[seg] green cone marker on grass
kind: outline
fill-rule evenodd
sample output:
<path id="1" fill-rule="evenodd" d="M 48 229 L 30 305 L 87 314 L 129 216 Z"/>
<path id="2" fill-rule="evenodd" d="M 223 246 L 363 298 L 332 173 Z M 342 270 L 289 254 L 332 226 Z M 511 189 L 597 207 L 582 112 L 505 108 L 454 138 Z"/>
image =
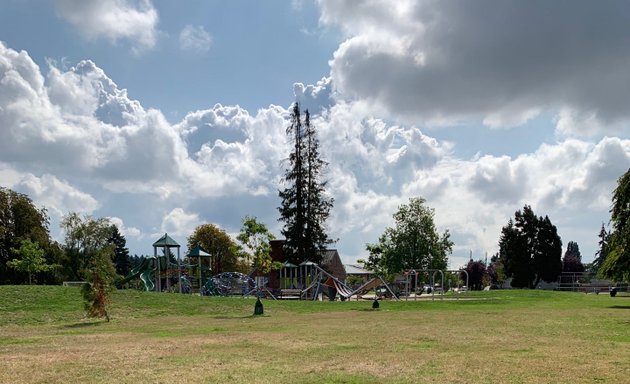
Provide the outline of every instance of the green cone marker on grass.
<path id="1" fill-rule="evenodd" d="M 264 311 L 263 305 L 259 298 L 257 298 L 255 305 L 254 315 L 263 315 Z"/>

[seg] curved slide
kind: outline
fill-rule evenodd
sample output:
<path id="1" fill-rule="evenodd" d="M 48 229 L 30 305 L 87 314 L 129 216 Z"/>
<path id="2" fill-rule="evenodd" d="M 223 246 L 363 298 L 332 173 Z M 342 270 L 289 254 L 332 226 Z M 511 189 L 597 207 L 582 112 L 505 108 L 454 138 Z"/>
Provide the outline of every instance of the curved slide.
<path id="1" fill-rule="evenodd" d="M 119 287 L 136 278 L 140 278 L 144 285 L 146 291 L 151 291 L 155 288 L 152 276 L 155 270 L 153 263 L 151 258 L 145 258 L 138 266 L 132 269 L 129 275 L 122 279 L 115 284 Z"/>

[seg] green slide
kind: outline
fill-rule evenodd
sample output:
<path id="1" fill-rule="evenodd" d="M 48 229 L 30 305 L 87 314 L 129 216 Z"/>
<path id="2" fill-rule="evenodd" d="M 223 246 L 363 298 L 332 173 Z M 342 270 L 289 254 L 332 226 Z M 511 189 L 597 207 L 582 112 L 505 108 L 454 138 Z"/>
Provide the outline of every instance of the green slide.
<path id="1" fill-rule="evenodd" d="M 155 288 L 154 284 L 153 279 L 155 268 L 153 264 L 153 260 L 149 258 L 144 258 L 140 264 L 136 267 L 131 270 L 130 274 L 116 283 L 117 286 L 120 287 L 128 282 L 139 277 L 144 284 L 146 291 L 151 291 Z"/>

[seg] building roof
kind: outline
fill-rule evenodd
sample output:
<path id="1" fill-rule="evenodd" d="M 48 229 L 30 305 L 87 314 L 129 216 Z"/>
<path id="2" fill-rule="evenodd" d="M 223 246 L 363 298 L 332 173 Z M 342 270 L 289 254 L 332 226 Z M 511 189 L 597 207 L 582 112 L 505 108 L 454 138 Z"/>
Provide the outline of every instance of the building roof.
<path id="1" fill-rule="evenodd" d="M 338 256 L 338 251 L 335 249 L 327 249 L 322 251 L 321 250 L 322 261 L 321 259 L 321 264 L 326 265 L 326 264 L 330 264 L 337 254 L 337 258 Z"/>
<path id="2" fill-rule="evenodd" d="M 374 274 L 374 272 L 366 269 L 361 266 L 362 265 L 356 264 L 344 264 L 344 268 L 345 268 L 347 274 L 352 275 L 367 275 Z"/>
<path id="3" fill-rule="evenodd" d="M 153 247 L 175 247 L 179 248 L 181 246 L 166 233 L 163 236 L 154 243 L 153 242 Z"/>

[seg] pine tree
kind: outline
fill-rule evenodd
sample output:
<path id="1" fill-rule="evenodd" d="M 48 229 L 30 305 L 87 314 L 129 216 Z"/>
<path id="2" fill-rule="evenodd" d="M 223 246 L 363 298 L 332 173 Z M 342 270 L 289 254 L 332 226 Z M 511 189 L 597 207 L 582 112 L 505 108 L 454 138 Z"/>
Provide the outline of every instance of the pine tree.
<path id="1" fill-rule="evenodd" d="M 521 236 L 512 219 L 510 218 L 507 225 L 503 227 L 499 243 L 500 251 L 500 258 L 504 266 L 506 275 L 512 277 L 511 283 L 512 287 L 528 287 L 534 273 L 530 262 L 530 258 L 527 249 L 527 245 L 523 236 Z"/>
<path id="2" fill-rule="evenodd" d="M 321 159 L 319 151 L 319 143 L 314 126 L 310 123 L 310 115 L 308 110 L 305 110 L 305 119 L 306 159 L 307 178 L 305 228 L 306 239 L 311 239 L 308 243 L 309 247 L 306 250 L 306 258 L 315 261 L 319 259 L 320 251 L 322 249 L 331 242 L 325 230 L 324 224 L 330 215 L 330 211 L 333 205 L 333 199 L 325 196 L 326 181 L 321 181 L 321 173 L 329 163 Z"/>
<path id="3" fill-rule="evenodd" d="M 279 192 L 279 196 L 282 200 L 279 208 L 280 216 L 279 220 L 284 222 L 282 233 L 286 240 L 284 244 L 284 253 L 289 261 L 296 263 L 308 260 L 318 263 L 321 259 L 321 252 L 330 241 L 325 231 L 324 224 L 329 215 L 334 200 L 325 196 L 325 189 L 326 183 L 321 181 L 321 174 L 327 163 L 321 159 L 319 152 L 319 143 L 316 136 L 316 132 L 310 121 L 310 114 L 306 110 L 304 125 L 302 121 L 299 104 L 295 102 L 291 115 L 291 122 L 285 133 L 293 139 L 293 149 L 289 157 L 289 165 L 283 180 L 287 187 Z"/>
<path id="4" fill-rule="evenodd" d="M 610 232 L 606 230 L 603 222 L 598 236 L 599 238 L 599 249 L 596 253 L 596 257 L 591 265 L 591 272 L 598 273 L 599 269 L 606 258 L 608 254 L 609 245 L 610 239 Z"/>
<path id="5" fill-rule="evenodd" d="M 582 259 L 578 244 L 573 241 L 569 241 L 567 245 L 567 249 L 563 257 L 562 262 L 562 268 L 563 272 L 584 272 L 584 266 L 582 263 Z"/>
<path id="6" fill-rule="evenodd" d="M 536 287 L 541 280 L 548 282 L 556 281 L 562 270 L 562 242 L 557 232 L 557 228 L 551 222 L 547 215 L 544 218 L 540 217 L 538 221 L 538 229 L 534 257 L 534 263 L 536 279 L 532 287 Z"/>
<path id="7" fill-rule="evenodd" d="M 131 261 L 129 255 L 129 251 L 126 247 L 126 241 L 125 237 L 121 234 L 116 226 L 112 224 L 111 229 L 111 235 L 108 241 L 111 244 L 115 246 L 113 258 L 112 260 L 115 266 L 116 273 L 122 276 L 126 276 L 130 273 L 131 267 Z"/>

